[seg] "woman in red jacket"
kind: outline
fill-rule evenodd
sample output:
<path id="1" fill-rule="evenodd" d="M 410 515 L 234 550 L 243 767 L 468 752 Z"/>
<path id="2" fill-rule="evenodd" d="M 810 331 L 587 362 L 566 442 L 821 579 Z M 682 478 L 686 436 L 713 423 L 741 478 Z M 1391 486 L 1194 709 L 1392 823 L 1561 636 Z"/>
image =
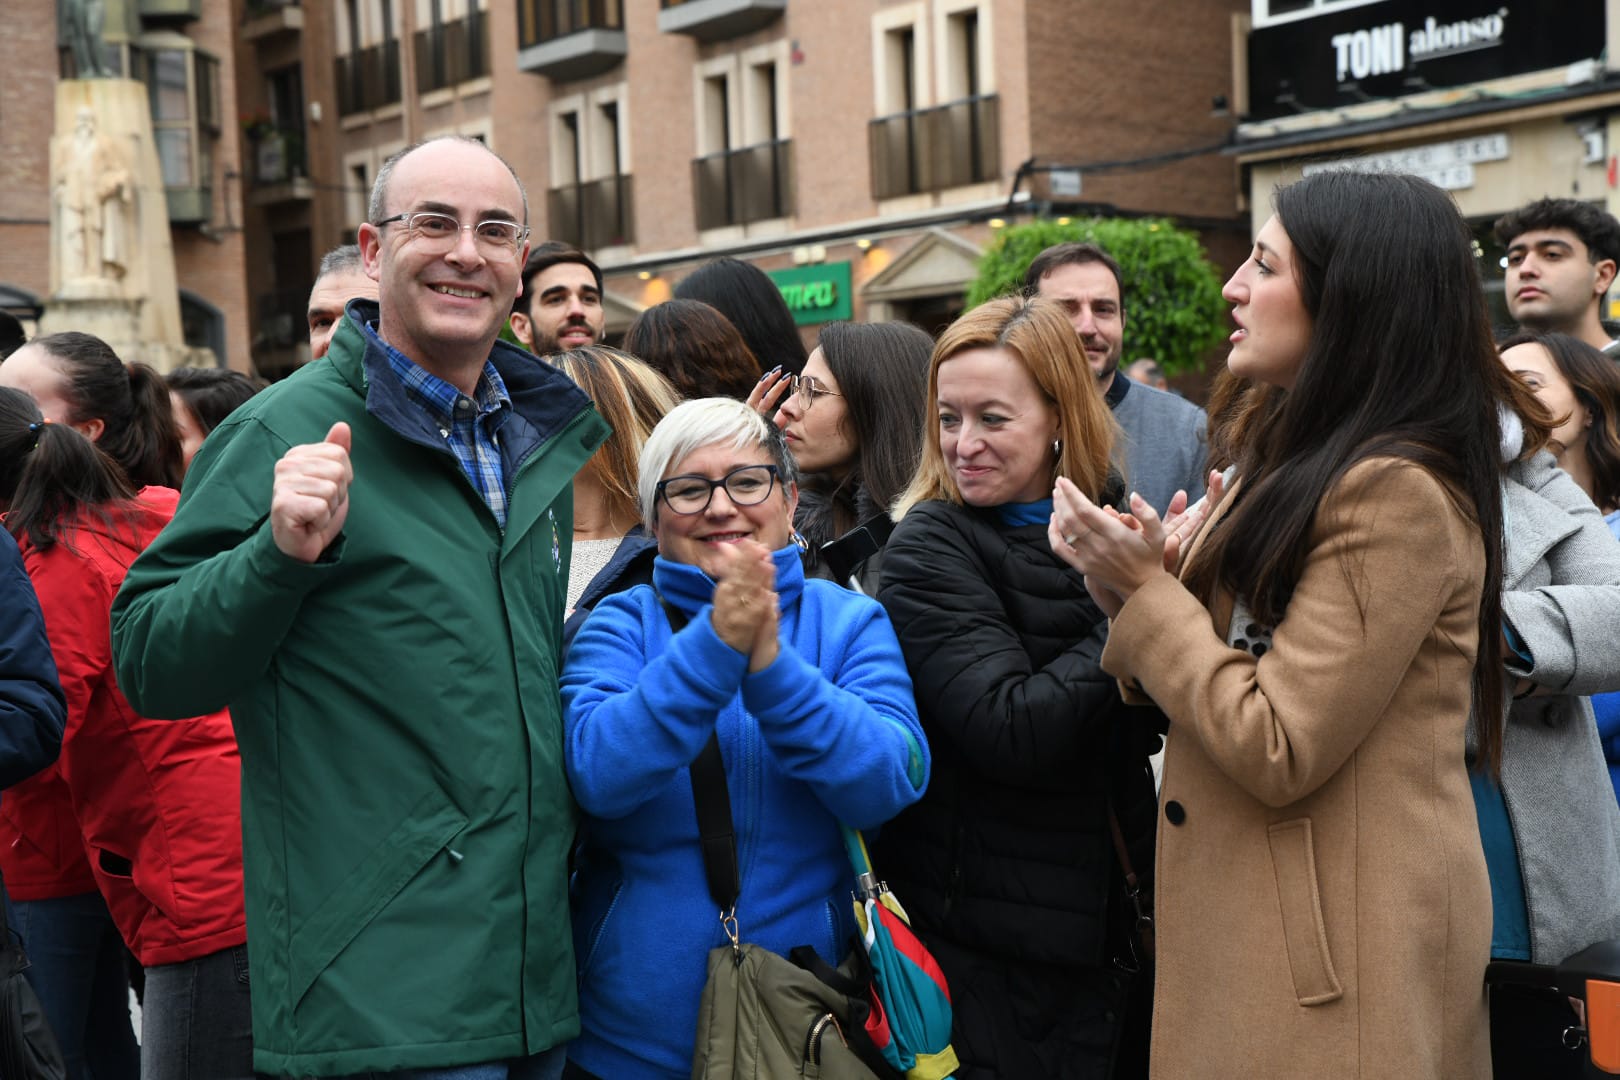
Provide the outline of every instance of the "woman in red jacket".
<path id="1" fill-rule="evenodd" d="M 227 713 L 176 722 L 148 720 L 135 715 L 116 684 L 109 652 L 109 611 L 128 566 L 172 516 L 179 495 L 166 487 L 131 488 L 122 470 L 68 424 L 47 423 L 33 399 L 18 391 L 0 388 L 0 503 L 6 506 L 5 526 L 17 539 L 41 604 L 69 708 L 58 774 L 70 797 L 80 835 L 36 835 L 27 815 L 14 813 L 9 791 L 5 810 L 17 829 L 13 852 L 27 845 L 59 854 L 79 843 L 117 929 L 147 971 L 140 1067 L 145 1080 L 185 1076 L 252 1076 L 239 813 L 239 758 Z"/>

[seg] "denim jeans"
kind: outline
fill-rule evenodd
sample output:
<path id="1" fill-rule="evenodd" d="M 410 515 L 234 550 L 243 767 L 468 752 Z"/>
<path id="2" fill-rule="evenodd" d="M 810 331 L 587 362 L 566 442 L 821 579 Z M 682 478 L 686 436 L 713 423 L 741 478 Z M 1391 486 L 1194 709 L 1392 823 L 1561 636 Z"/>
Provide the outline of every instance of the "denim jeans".
<path id="1" fill-rule="evenodd" d="M 245 944 L 187 961 L 147 967 L 144 999 L 141 1062 L 143 1080 L 253 1080 L 252 1035 L 248 963 Z"/>
<path id="2" fill-rule="evenodd" d="M 465 1066 L 357 1074 L 339 1080 L 558 1080 L 566 1062 L 565 1046 L 558 1046 L 538 1054 L 516 1059 Z"/>
<path id="3" fill-rule="evenodd" d="M 140 1055 L 131 1022 L 125 946 L 99 892 L 45 900 L 10 901 L 17 931 L 31 964 L 26 973 L 62 1050 L 69 1080 L 140 1080 Z"/>

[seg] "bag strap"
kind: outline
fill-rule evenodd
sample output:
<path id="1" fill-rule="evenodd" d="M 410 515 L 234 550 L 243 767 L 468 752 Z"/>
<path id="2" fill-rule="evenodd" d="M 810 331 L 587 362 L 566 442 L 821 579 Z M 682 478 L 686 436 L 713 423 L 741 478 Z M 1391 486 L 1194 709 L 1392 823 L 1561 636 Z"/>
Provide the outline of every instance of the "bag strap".
<path id="1" fill-rule="evenodd" d="M 724 914 L 734 916 L 735 904 L 740 891 L 740 874 L 737 857 L 735 832 L 729 800 L 729 791 L 717 733 L 712 731 L 708 741 L 689 767 L 693 796 L 708 887 L 711 895 Z M 658 598 L 673 631 L 677 633 L 688 624 L 686 615 L 659 594 Z"/>
<path id="2" fill-rule="evenodd" d="M 1106 800 L 1107 815 L 1115 853 L 1124 878 L 1127 895 L 1133 905 L 1135 917 L 1135 927 L 1148 960 L 1153 958 L 1156 945 L 1152 912 L 1129 854 L 1127 845 L 1111 797 Z"/>

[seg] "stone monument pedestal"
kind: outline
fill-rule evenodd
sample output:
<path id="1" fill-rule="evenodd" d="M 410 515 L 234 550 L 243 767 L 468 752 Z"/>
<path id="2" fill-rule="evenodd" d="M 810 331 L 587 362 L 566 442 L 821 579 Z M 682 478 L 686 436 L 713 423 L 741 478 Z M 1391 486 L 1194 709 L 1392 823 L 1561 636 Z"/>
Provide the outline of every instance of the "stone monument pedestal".
<path id="1" fill-rule="evenodd" d="M 211 351 L 188 348 L 184 342 L 164 183 L 155 148 L 147 88 L 129 79 L 83 79 L 58 82 L 56 98 L 56 133 L 52 140 L 52 198 L 51 293 L 40 321 L 40 334 L 78 330 L 104 339 L 125 362 L 144 362 L 163 372 L 188 363 L 215 366 Z"/>
<path id="2" fill-rule="evenodd" d="M 104 340 L 123 361 L 144 363 L 163 373 L 187 365 L 216 367 L 211 351 L 194 349 L 183 344 L 142 340 L 140 329 L 141 301 L 110 295 L 96 296 L 83 294 L 90 291 L 81 287 L 83 283 L 75 283 L 73 287 L 53 296 L 42 315 L 38 327 L 39 336 L 66 331 L 87 333 Z"/>

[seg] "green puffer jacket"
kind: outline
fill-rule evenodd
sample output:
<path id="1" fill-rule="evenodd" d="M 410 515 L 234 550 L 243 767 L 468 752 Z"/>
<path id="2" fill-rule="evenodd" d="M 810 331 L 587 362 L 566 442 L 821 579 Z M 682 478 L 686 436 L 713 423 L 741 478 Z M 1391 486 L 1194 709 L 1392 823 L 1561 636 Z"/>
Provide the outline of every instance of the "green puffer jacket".
<path id="1" fill-rule="evenodd" d="M 315 1076 L 480 1063 L 538 1052 L 570 1039 L 579 1030 L 565 873 L 575 816 L 563 768 L 558 686 L 560 638 L 572 525 L 571 478 L 606 437 L 607 426 L 570 380 L 523 351 L 498 343 L 492 356 L 514 405 L 498 436 L 506 466 L 509 518 L 504 534 L 425 414 L 408 400 L 383 355 L 355 321 L 375 318 L 376 306 L 354 303 L 325 358 L 251 400 L 212 434 L 193 464 L 175 520 L 133 565 L 112 610 L 118 682 L 142 716 L 186 718 L 229 703 L 241 749 L 245 873 L 256 1068 L 260 1073 Z M 354 478 L 344 531 L 315 565 L 288 559 L 275 547 L 268 522 L 274 464 L 291 445 L 321 441 L 339 419 L 351 425 Z"/>

